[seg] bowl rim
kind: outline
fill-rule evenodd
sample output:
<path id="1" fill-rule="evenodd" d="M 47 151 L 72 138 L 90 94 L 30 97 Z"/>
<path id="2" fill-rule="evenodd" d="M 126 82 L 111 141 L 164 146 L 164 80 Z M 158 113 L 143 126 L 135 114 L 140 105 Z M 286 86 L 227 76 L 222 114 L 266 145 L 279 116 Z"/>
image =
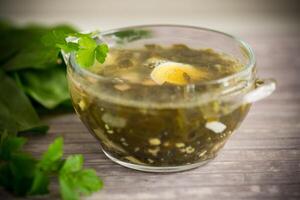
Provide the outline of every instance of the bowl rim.
<path id="1" fill-rule="evenodd" d="M 184 87 L 189 86 L 204 85 L 221 84 L 227 82 L 231 80 L 248 74 L 252 72 L 256 64 L 256 60 L 254 52 L 251 46 L 246 42 L 238 37 L 232 35 L 224 32 L 208 28 L 197 26 L 188 25 L 170 24 L 148 24 L 144 25 L 127 26 L 119 28 L 112 29 L 100 32 L 96 37 L 102 37 L 116 32 L 123 31 L 130 29 L 137 29 L 157 27 L 183 28 L 190 29 L 206 31 L 216 33 L 227 37 L 240 44 L 242 48 L 246 50 L 246 54 L 248 55 L 249 59 L 248 63 L 243 66 L 245 66 L 242 70 L 232 74 L 223 77 L 218 79 L 196 83 L 191 83 L 184 85 Z M 76 58 L 73 51 L 68 58 L 71 67 L 76 73 L 83 74 L 81 75 L 91 77 L 94 79 L 104 82 L 112 82 L 113 79 L 96 74 L 84 68 L 79 66 L 76 62 L 74 58 Z M 141 83 L 127 82 L 127 84 L 132 85 L 142 85 Z M 175 85 L 176 87 L 179 85 Z"/>

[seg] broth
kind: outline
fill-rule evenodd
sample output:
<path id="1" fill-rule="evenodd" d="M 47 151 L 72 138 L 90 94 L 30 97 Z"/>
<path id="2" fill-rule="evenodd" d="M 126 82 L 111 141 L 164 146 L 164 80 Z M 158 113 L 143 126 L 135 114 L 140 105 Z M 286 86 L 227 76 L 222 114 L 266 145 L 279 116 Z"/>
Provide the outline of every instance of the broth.
<path id="1" fill-rule="evenodd" d="M 215 80 L 235 73 L 243 69 L 243 65 L 228 55 L 219 53 L 211 49 L 193 49 L 181 44 L 177 44 L 170 47 L 163 47 L 152 44 L 140 49 L 111 49 L 107 59 L 103 65 L 97 64 L 88 70 L 94 73 L 115 80 L 114 84 L 108 84 L 96 85 L 98 89 L 89 89 L 85 86 L 74 82 L 69 77 L 71 95 L 75 109 L 84 123 L 100 142 L 104 151 L 116 159 L 134 164 L 154 166 L 174 166 L 191 164 L 213 158 L 248 112 L 250 105 L 243 105 L 231 111 L 221 113 L 214 111 L 227 108 L 216 100 L 206 104 L 189 104 L 193 98 L 193 94 L 212 89 L 203 86 L 192 88 L 191 94 L 189 85 Z M 107 94 L 115 95 L 115 101 L 106 98 Z M 183 104 L 176 104 L 176 99 L 182 99 Z M 126 103 L 128 98 L 137 103 Z M 170 102 L 166 102 L 166 98 L 170 98 Z"/>

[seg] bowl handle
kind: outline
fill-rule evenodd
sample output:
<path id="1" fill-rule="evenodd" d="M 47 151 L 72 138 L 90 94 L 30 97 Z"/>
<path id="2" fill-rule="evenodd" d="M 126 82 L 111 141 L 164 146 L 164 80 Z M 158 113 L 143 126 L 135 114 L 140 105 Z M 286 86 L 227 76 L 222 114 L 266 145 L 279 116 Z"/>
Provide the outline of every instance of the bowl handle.
<path id="1" fill-rule="evenodd" d="M 255 82 L 255 88 L 246 94 L 243 98 L 243 103 L 252 103 L 260 100 L 267 97 L 268 96 L 273 93 L 276 87 L 276 81 L 273 79 L 257 79 Z"/>

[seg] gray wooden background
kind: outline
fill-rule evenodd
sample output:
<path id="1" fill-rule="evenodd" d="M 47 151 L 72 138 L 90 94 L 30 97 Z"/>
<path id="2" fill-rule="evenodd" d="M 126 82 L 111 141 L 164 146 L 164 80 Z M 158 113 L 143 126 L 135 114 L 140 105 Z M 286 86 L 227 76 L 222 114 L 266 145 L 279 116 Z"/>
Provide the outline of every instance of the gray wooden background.
<path id="1" fill-rule="evenodd" d="M 273 77 L 278 81 L 278 87 L 275 93 L 267 99 L 255 104 L 243 124 L 226 145 L 224 149 L 216 159 L 204 167 L 180 173 L 164 174 L 144 173 L 124 168 L 108 160 L 101 152 L 97 143 L 75 115 L 71 114 L 44 119 L 52 126 L 47 136 L 31 137 L 26 149 L 38 156 L 56 136 L 63 135 L 65 139 L 65 150 L 66 154 L 83 153 L 86 159 L 86 166 L 95 168 L 105 184 L 104 189 L 85 199 L 118 200 L 169 200 L 228 199 L 300 199 L 300 39 L 299 6 L 293 1 L 241 1 L 233 0 L 219 1 L 215 0 L 209 1 L 197 0 L 175 1 L 158 0 L 144 1 L 133 0 L 115 1 L 92 0 L 80 1 L 60 1 L 56 0 L 50 1 L 34 0 L 22 1 L 12 0 L 5 2 L 1 1 L 0 12 L 0 17 L 6 17 L 18 23 L 37 22 L 52 24 L 60 22 L 68 22 L 74 24 L 83 29 L 106 29 L 128 25 L 148 23 L 177 23 L 204 26 L 229 32 L 240 36 L 253 46 L 257 56 L 259 73 L 260 77 L 266 78 Z M 57 185 L 52 185 L 53 193 L 40 199 L 58 199 Z M 14 198 L 0 190 L 0 199 L 12 199 Z"/>

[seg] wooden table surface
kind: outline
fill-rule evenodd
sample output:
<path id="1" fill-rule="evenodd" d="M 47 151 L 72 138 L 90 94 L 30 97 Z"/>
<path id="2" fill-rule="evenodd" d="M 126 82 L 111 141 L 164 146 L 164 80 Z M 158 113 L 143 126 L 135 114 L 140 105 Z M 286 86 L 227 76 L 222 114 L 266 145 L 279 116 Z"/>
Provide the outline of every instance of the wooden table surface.
<path id="1" fill-rule="evenodd" d="M 263 101 L 255 103 L 246 119 L 241 126 L 228 142 L 217 158 L 203 167 L 184 172 L 164 174 L 154 173 L 144 173 L 125 168 L 110 161 L 101 151 L 97 142 L 74 114 L 61 115 L 47 120 L 51 128 L 47 136 L 37 136 L 31 137 L 26 149 L 36 155 L 40 154 L 55 137 L 62 135 L 65 139 L 65 154 L 83 153 L 85 157 L 86 166 L 95 168 L 98 175 L 104 180 L 105 188 L 86 199 L 117 200 L 179 200 L 186 199 L 190 200 L 207 199 L 300 199 L 300 61 L 300 34 L 280 35 L 246 35 L 240 35 L 252 45 L 257 56 L 259 73 L 260 77 L 265 78 L 274 77 L 278 82 L 277 92 Z M 54 185 L 52 194 L 41 199 L 58 199 L 57 186 Z M 5 194 L 2 199 L 12 199 L 10 195 Z"/>

